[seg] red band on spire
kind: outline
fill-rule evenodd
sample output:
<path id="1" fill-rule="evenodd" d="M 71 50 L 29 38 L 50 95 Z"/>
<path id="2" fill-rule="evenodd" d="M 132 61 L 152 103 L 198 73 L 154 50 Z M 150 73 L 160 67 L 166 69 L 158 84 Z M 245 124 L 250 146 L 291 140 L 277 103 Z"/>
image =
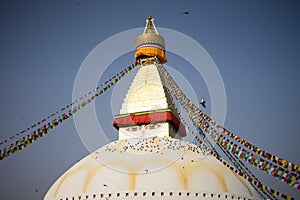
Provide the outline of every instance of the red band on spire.
<path id="1" fill-rule="evenodd" d="M 166 110 L 153 111 L 138 113 L 134 113 L 125 115 L 121 115 L 116 117 L 113 123 L 113 125 L 117 130 L 121 127 L 126 127 L 136 125 L 140 125 L 154 123 L 169 122 L 174 125 L 174 126 L 180 133 L 182 137 L 186 136 L 186 131 L 183 124 L 180 123 L 180 122 L 171 111 L 172 110 L 168 109 Z"/>

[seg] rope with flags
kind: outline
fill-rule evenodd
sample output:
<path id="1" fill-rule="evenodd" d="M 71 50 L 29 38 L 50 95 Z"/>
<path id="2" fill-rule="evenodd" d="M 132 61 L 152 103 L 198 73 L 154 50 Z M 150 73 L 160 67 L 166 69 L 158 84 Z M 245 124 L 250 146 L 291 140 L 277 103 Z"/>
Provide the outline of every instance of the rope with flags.
<path id="1" fill-rule="evenodd" d="M 165 91 L 169 94 L 172 106 L 172 107 L 176 112 L 181 121 L 185 128 L 187 128 L 189 132 L 193 135 L 194 139 L 198 142 L 198 146 L 199 146 L 203 153 L 212 155 L 218 159 L 220 156 L 209 140 L 207 138 L 200 127 L 198 130 L 199 136 L 192 130 L 187 122 L 186 122 L 175 104 L 174 99 L 168 88 Z M 216 142 L 217 145 L 233 164 L 237 170 L 241 171 L 242 172 L 246 174 L 244 175 L 255 181 L 260 182 L 243 163 L 239 160 L 237 156 L 231 153 L 226 149 L 217 143 Z M 268 190 L 264 190 L 255 185 L 254 183 L 250 182 L 250 183 L 253 187 L 258 193 L 261 197 L 269 199 L 276 199 L 276 197 Z M 197 124 L 194 124 L 195 127 L 197 127 Z"/>
<path id="2" fill-rule="evenodd" d="M 300 190 L 299 178 L 299 174 L 291 172 L 284 168 L 278 167 L 275 163 L 271 163 L 267 161 L 258 155 L 255 155 L 243 149 L 239 146 L 230 141 L 223 135 L 222 135 L 211 126 L 210 126 L 208 121 L 205 120 L 202 116 L 204 115 L 202 111 L 198 108 L 189 100 L 178 86 L 177 83 L 175 86 L 174 82 L 166 72 L 164 69 L 165 74 L 166 82 L 170 88 L 172 93 L 174 93 L 174 96 L 180 100 L 183 107 L 186 109 L 192 120 L 194 122 L 214 139 L 218 143 L 240 157 L 240 158 L 244 160 L 255 167 L 290 185 Z"/>
<path id="3" fill-rule="evenodd" d="M 266 195 L 268 199 L 277 199 L 271 191 L 276 191 L 271 188 L 267 187 L 267 186 L 262 184 L 251 172 L 238 158 L 234 158 L 234 157 L 230 155 L 229 151 L 225 149 L 217 143 L 216 143 L 218 146 L 235 166 L 235 170 L 240 172 L 244 174 L 244 178 L 247 177 L 247 180 L 254 180 L 249 182 L 257 192 L 263 197 Z M 171 98 L 172 103 L 180 119 L 183 124 L 193 136 L 194 138 L 198 143 L 199 147 L 203 150 L 204 153 L 209 154 L 213 156 L 217 159 L 223 164 L 223 158 L 221 161 L 220 158 L 221 158 L 217 151 L 206 137 L 202 130 L 199 128 L 198 130 L 199 136 L 192 130 L 188 124 L 184 119 L 179 111 L 175 105 L 173 98 Z M 262 186 L 263 187 L 258 187 L 260 186 L 253 184 L 256 182 L 261 184 Z M 288 200 L 289 199 L 287 195 L 280 193 L 281 196 L 284 197 L 286 196 Z M 227 167 L 230 165 L 228 163 L 228 166 L 224 165 Z M 293 197 L 289 198 L 293 200 Z M 264 189 L 262 188 L 267 188 L 269 189 Z M 169 96 L 172 97 L 172 95 Z"/>
<path id="4" fill-rule="evenodd" d="M 233 167 L 223 159 L 222 158 L 217 152 L 215 148 L 213 147 L 212 146 L 208 140 L 208 144 L 212 147 L 212 150 L 210 154 L 220 161 L 221 163 L 231 170 L 235 171 L 233 172 L 238 172 L 238 171 L 242 174 L 243 174 L 242 178 L 246 178 L 246 180 L 255 180 L 249 182 L 258 193 L 261 197 L 265 197 L 263 196 L 266 195 L 268 199 L 276 199 L 273 195 L 269 190 L 265 190 L 260 187 L 257 184 L 256 186 L 254 181 L 256 181 L 262 185 L 266 188 L 268 187 L 260 183 L 260 181 L 254 176 L 249 175 L 249 171 L 248 168 L 244 167 L 244 168 L 239 164 L 236 161 L 228 152 L 224 151 L 224 149 L 217 144 L 223 152 L 235 166 L 235 168 Z M 199 136 L 197 139 L 197 135 L 193 132 L 191 133 L 193 134 L 195 139 L 199 142 Z M 204 133 L 200 131 L 199 130 L 199 134 L 201 135 Z M 291 199 L 293 199 L 292 196 Z"/>
<path id="5" fill-rule="evenodd" d="M 198 127 L 203 129 L 208 135 L 212 136 L 214 134 L 209 134 L 212 128 L 208 121 L 207 121 L 201 116 L 203 112 L 192 103 L 185 95 L 165 69 L 161 64 L 158 64 L 157 67 L 163 82 L 165 86 L 169 89 L 171 93 L 185 110 L 191 119 Z M 246 179 L 262 189 L 270 193 L 285 199 L 291 199 L 293 198 L 288 196 L 264 185 L 264 186 L 258 181 L 251 178 L 245 175 L 244 176 Z M 271 175 L 281 180 L 298 189 L 299 189 L 299 183 L 295 181 L 298 175 L 293 175 L 289 174 L 292 181 L 287 181 L 285 177 L 287 177 L 286 174 L 280 174 L 283 176 L 276 177 L 277 174 L 272 171 Z M 248 159 L 244 159 L 250 164 L 256 166 L 257 164 L 252 161 L 254 157 L 248 157 Z M 225 145 L 228 150 L 233 150 L 232 146 L 228 145 Z M 216 140 L 216 138 L 212 137 L 217 143 L 221 144 L 219 140 Z M 235 170 L 237 172 L 243 174 L 241 171 Z M 277 168 L 276 171 L 281 171 L 281 169 Z M 295 164 L 291 165 L 295 167 Z"/>
<path id="6" fill-rule="evenodd" d="M 26 135 L 18 139 L 14 142 L 7 146 L 3 147 L 0 151 L 0 161 L 23 149 L 44 136 L 51 130 L 56 127 L 76 113 L 81 109 L 96 99 L 96 98 L 109 89 L 114 85 L 123 77 L 138 65 L 138 62 L 136 62 L 131 65 L 127 67 L 119 73 L 95 88 L 95 89 L 87 93 L 61 109 L 55 112 L 47 117 L 24 130 L 9 138 L 0 143 L 3 144 L 24 133 L 33 128 L 38 127 L 33 131 Z M 47 120 L 59 114 L 59 116 L 51 121 Z M 69 110 L 66 109 L 72 106 Z M 76 106 L 74 105 L 79 102 Z M 87 98 L 84 100 L 82 99 Z"/>
<path id="7" fill-rule="evenodd" d="M 200 128 L 198 130 L 199 136 L 190 128 L 189 124 L 185 121 L 183 117 L 175 105 L 174 100 L 172 96 L 169 92 L 170 91 L 166 90 L 170 95 L 172 105 L 185 128 L 187 128 L 189 133 L 191 133 L 196 141 L 198 142 L 198 145 L 204 154 L 208 154 L 212 155 L 217 158 L 219 158 L 220 157 L 216 150 L 211 143 L 206 137 L 203 132 Z M 259 181 L 251 172 L 238 158 L 234 158 L 234 156 L 230 154 L 230 152 L 226 149 L 221 146 L 217 143 L 216 143 L 218 146 L 229 159 L 235 166 L 238 170 L 243 172 L 249 177 L 255 180 L 255 181 Z M 251 182 L 250 183 L 253 187 L 258 193 L 261 197 L 265 197 L 265 196 L 269 199 L 276 199 L 273 194 L 268 191 L 263 190 Z"/>
<path id="8" fill-rule="evenodd" d="M 201 113 L 200 113 L 205 119 L 214 125 L 217 129 L 221 131 L 225 134 L 229 136 L 233 139 L 246 147 L 257 154 L 273 162 L 274 162 L 282 167 L 287 169 L 290 171 L 298 173 L 300 172 L 300 166 L 297 165 L 293 163 L 287 161 L 264 150 L 248 142 L 242 138 L 241 138 L 233 133 L 234 132 L 229 131 L 215 121 L 203 112 Z"/>
<path id="9" fill-rule="evenodd" d="M 80 101 L 96 93 L 97 91 L 98 90 L 104 86 L 106 86 L 110 81 L 114 79 L 114 80 L 122 74 L 122 71 L 107 81 L 98 86 L 92 90 L 88 92 L 72 102 L 63 107 L 56 111 L 39 121 L 25 129 L 8 138 L 4 140 L 0 141 L 0 145 L 2 145 L 8 142 L 18 136 L 36 127 L 47 120 L 48 120 L 56 116 L 62 112 L 66 109 L 70 107 Z"/>
<path id="10" fill-rule="evenodd" d="M 276 166 L 276 164 L 271 163 L 255 155 L 235 144 L 227 138 L 217 132 L 210 127 L 208 129 L 208 134 L 223 147 L 229 150 L 243 160 L 254 166 L 264 172 L 269 174 L 290 185 L 297 188 L 299 187 L 299 181 L 298 183 L 299 177 L 298 179 L 299 175 L 291 172 L 283 168 Z"/>

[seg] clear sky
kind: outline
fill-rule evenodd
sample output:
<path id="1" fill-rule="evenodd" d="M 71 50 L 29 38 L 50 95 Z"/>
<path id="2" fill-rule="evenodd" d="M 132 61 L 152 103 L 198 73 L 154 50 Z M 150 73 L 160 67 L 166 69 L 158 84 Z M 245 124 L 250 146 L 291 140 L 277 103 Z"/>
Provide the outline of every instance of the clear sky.
<path id="1" fill-rule="evenodd" d="M 226 91 L 227 101 L 226 127 L 254 144 L 299 165 L 300 161 L 299 152 L 300 88 L 300 1 L 158 1 L 106 1 L 86 0 L 68 1 L 64 0 L 26 1 L 5 0 L 0 3 L 0 88 L 1 92 L 0 105 L 0 139 L 2 140 L 24 129 L 72 101 L 73 86 L 77 72 L 87 55 L 101 42 L 111 36 L 130 29 L 144 27 L 146 16 L 151 15 L 155 18 L 157 27 L 169 28 L 184 33 L 201 44 L 217 65 L 223 80 Z M 46 136 L 29 147 L 0 162 L 1 186 L 1 199 L 41 199 L 57 178 L 70 167 L 89 153 L 77 133 L 73 119 L 69 119 Z M 210 115 L 211 109 L 208 90 L 201 76 L 194 73 L 187 61 L 177 56 L 167 52 L 169 60 L 167 65 L 175 69 L 189 80 L 198 97 L 207 96 L 208 106 L 205 111 Z M 112 140 L 117 139 L 117 132 L 111 125 L 115 112 L 111 110 L 112 90 L 96 100 L 97 117 L 107 137 Z M 105 80 L 133 62 L 133 52 L 119 57 L 111 66 L 98 66 L 108 68 L 101 80 Z M 300 192 L 272 178 L 268 178 L 259 173 L 264 182 L 278 190 L 300 198 Z M 117 45 L 107 50 L 113 54 Z M 189 11 L 189 16 L 182 15 L 183 11 Z M 104 145 L 104 141 L 99 141 L 99 147 Z"/>

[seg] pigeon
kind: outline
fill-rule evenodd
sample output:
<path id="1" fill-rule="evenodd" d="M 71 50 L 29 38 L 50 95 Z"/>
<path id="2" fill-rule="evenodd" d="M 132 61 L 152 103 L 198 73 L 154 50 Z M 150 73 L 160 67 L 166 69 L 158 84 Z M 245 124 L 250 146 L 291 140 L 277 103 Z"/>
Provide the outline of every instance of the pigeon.
<path id="1" fill-rule="evenodd" d="M 188 13 L 190 12 L 187 11 L 183 12 L 183 14 L 184 15 L 188 16 L 190 14 Z"/>
<path id="2" fill-rule="evenodd" d="M 206 104 L 205 106 L 206 103 L 205 99 L 202 97 L 200 104 L 205 108 L 206 108 Z"/>

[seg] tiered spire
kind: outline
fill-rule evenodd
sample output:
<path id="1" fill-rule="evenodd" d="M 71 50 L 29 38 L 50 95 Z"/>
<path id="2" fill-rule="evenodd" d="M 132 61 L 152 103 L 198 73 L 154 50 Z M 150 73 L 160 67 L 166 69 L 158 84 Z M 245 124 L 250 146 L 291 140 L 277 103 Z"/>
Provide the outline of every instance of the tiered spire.
<path id="1" fill-rule="evenodd" d="M 163 85 L 156 64 L 167 61 L 165 54 L 165 45 L 164 38 L 159 35 L 154 23 L 154 20 L 150 15 L 146 21 L 146 25 L 143 34 L 138 37 L 136 43 L 136 59 L 139 60 L 141 67 L 137 73 L 126 95 L 120 111 L 120 115 L 115 116 L 114 126 L 119 130 L 119 139 L 125 139 L 131 137 L 148 137 L 153 136 L 179 138 L 184 137 L 186 133 L 184 128 L 181 124 L 173 104 L 172 98 L 167 90 Z"/>

